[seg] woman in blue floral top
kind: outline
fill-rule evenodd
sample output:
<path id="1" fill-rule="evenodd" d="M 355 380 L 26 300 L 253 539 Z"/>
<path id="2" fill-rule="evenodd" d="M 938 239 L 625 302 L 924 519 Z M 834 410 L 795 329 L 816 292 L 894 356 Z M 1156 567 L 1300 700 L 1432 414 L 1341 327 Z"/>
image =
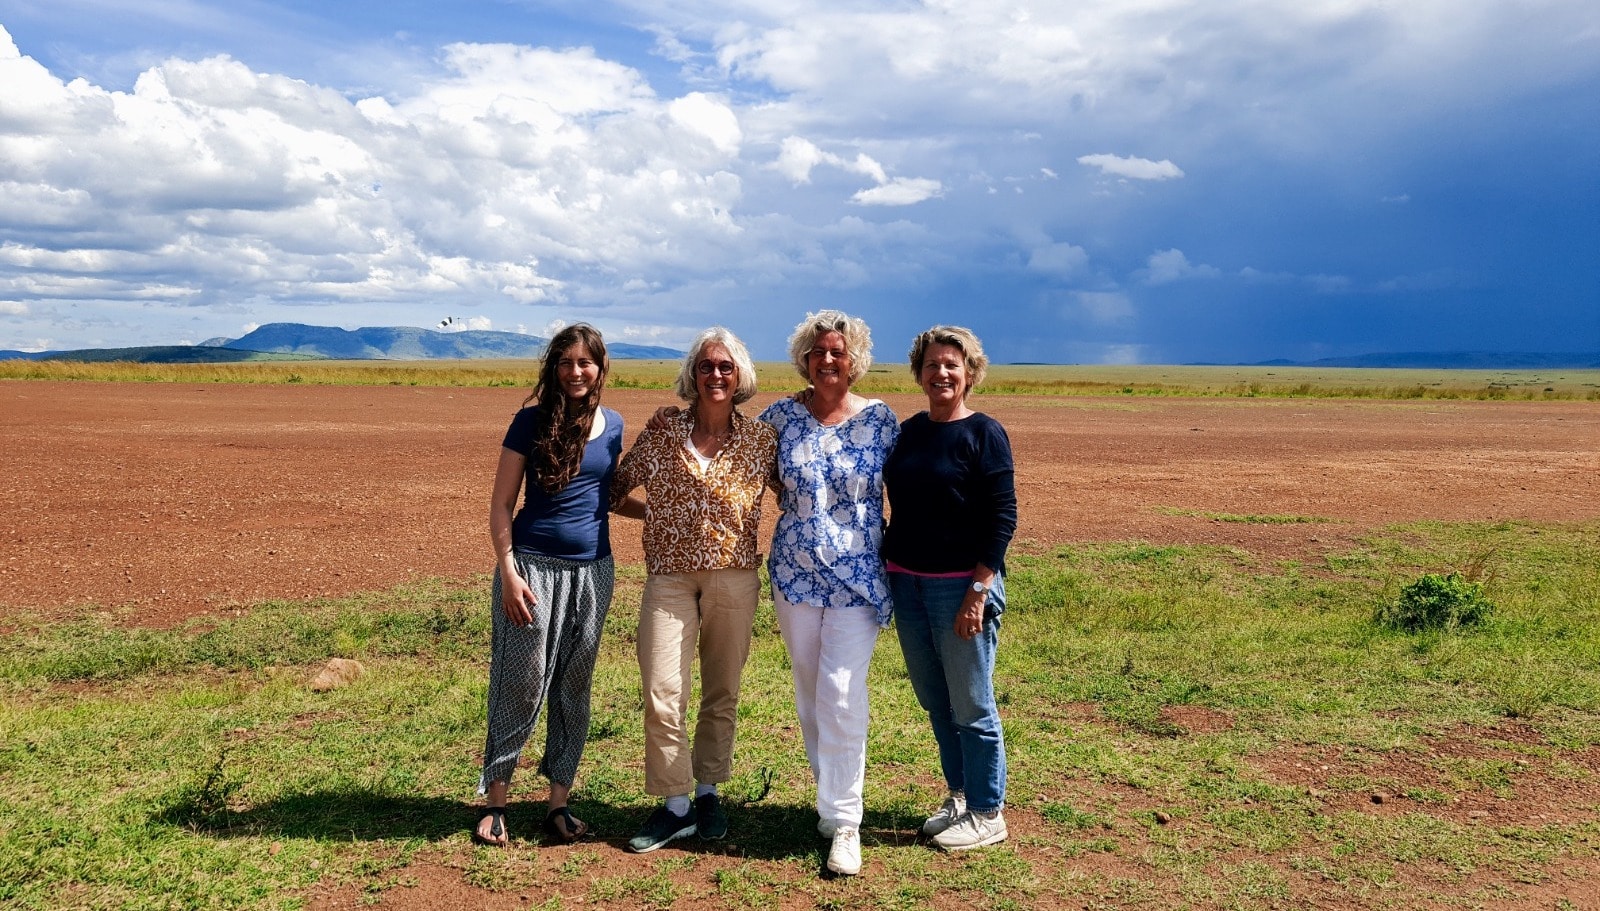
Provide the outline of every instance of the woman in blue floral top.
<path id="1" fill-rule="evenodd" d="M 860 870 L 860 841 L 868 716 L 867 674 L 879 630 L 889 624 L 891 605 L 880 549 L 884 525 L 883 467 L 899 433 L 897 417 L 886 404 L 851 393 L 851 384 L 865 374 L 871 362 L 871 334 L 863 321 L 832 310 L 808 315 L 790 338 L 791 361 L 812 387 L 804 402 L 783 398 L 759 415 L 778 432 L 779 517 L 768 562 L 776 611 L 793 670 L 798 715 L 816 785 L 819 833 L 833 839 L 827 866 L 836 873 L 852 875 Z"/>

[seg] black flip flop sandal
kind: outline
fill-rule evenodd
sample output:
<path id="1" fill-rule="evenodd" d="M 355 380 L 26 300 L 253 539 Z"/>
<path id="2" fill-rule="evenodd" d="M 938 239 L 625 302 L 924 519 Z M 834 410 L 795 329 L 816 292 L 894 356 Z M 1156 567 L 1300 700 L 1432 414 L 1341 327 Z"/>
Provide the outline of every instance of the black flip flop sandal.
<path id="1" fill-rule="evenodd" d="M 562 843 L 574 843 L 589 834 L 589 826 L 572 815 L 567 806 L 551 809 L 544 821 L 544 831 Z"/>
<path id="2" fill-rule="evenodd" d="M 478 825 L 473 828 L 472 839 L 475 843 L 495 847 L 504 847 L 508 841 L 498 841 L 493 839 L 502 839 L 506 838 L 505 813 L 506 807 L 483 807 L 478 818 Z M 486 838 L 479 834 L 479 828 L 483 819 L 493 817 L 493 824 L 489 832 L 493 838 Z"/>

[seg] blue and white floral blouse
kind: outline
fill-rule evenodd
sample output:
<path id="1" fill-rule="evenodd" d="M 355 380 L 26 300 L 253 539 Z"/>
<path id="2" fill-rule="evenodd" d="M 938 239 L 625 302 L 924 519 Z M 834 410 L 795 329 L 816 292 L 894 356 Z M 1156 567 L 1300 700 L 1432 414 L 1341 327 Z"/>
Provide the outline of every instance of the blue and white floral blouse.
<path id="1" fill-rule="evenodd" d="M 883 467 L 899 433 L 899 424 L 893 410 L 877 399 L 847 420 L 832 426 L 819 423 L 805 406 L 786 397 L 767 408 L 759 417 L 778 431 L 779 514 L 768 563 L 772 583 L 790 603 L 830 607 L 872 607 L 881 626 L 889 624 L 892 607 L 880 553 L 884 524 Z"/>

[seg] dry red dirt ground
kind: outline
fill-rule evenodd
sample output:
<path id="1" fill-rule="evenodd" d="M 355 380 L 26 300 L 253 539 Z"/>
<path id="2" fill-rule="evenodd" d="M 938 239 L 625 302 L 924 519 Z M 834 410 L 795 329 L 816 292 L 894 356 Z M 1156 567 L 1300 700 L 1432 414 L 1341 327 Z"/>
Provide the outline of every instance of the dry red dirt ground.
<path id="1" fill-rule="evenodd" d="M 0 606 L 49 619 L 102 611 L 129 625 L 163 625 L 240 610 L 261 599 L 344 595 L 429 577 L 463 580 L 490 569 L 486 524 L 489 485 L 502 433 L 526 391 L 492 389 L 0 382 L 0 423 L 6 484 L 0 486 Z M 1015 449 L 1021 507 L 1020 547 L 1113 540 L 1232 545 L 1269 558 L 1314 559 L 1388 523 L 1423 519 L 1573 521 L 1600 519 L 1600 405 L 1568 402 L 1408 402 L 1002 397 L 974 402 L 1006 424 Z M 573 847 L 519 845 L 517 863 L 534 864 L 538 889 L 487 891 L 465 881 L 466 854 L 420 861 L 398 872 L 397 887 L 368 895 L 359 884 L 323 881 L 305 896 L 312 908 L 528 908 L 560 893 L 565 907 L 586 900 L 563 864 L 650 875 L 658 858 L 623 853 L 612 840 Z M 1395 793 L 1441 781 L 1458 757 L 1523 758 L 1502 745 L 1538 735 L 1508 724 L 1441 737 L 1427 754 L 1362 755 L 1301 750 L 1263 756 L 1261 774 L 1320 792 L 1334 776 L 1360 774 Z M 1567 758 L 1588 768 L 1588 777 L 1551 777 L 1550 793 L 1524 791 L 1510 804 L 1488 790 L 1441 812 L 1451 820 L 1475 823 L 1563 821 L 1600 799 L 1600 751 Z M 1600 871 L 1591 859 L 1535 884 L 1521 883 L 1494 908 L 1600 908 Z M 727 844 L 673 875 L 695 883 L 682 907 L 719 907 L 708 877 L 741 864 L 736 845 Z M 1123 854 L 1089 853 L 1070 860 L 1075 874 L 1103 883 L 1148 877 L 1132 843 Z M 668 393 L 611 390 L 605 400 L 625 417 L 628 441 Z M 1047 825 L 1030 807 L 1009 814 L 1016 848 L 1029 863 L 1069 863 L 1028 848 L 1029 832 Z M 1169 720 L 1192 733 L 1227 730 L 1232 719 L 1214 711 L 1175 706 Z M 1403 813 L 1403 797 L 1374 802 L 1329 791 L 1330 810 Z M 1303 876 L 1288 907 L 1340 908 L 1340 891 L 1321 892 Z M 613 532 L 619 561 L 640 561 L 638 525 L 619 519 Z M 815 908 L 841 897 L 802 889 L 778 897 L 773 907 Z M 1315 524 L 1251 524 L 1217 521 L 1223 514 L 1316 517 Z M 951 894 L 935 907 L 988 907 L 985 896 Z M 532 833 L 540 804 L 518 805 L 521 832 Z M 888 401 L 903 417 L 918 409 L 920 397 L 894 396 Z M 1109 795 L 1125 811 L 1139 810 L 1140 795 Z M 893 843 L 906 833 L 867 833 L 870 845 Z M 1170 907 L 1156 882 L 1147 907 Z M 1108 794 L 1061 795 L 1093 806 Z M 1362 907 L 1409 903 L 1395 894 Z M 1456 907 L 1422 899 L 1417 907 Z"/>
<path id="2" fill-rule="evenodd" d="M 266 385 L 196 385 L 15 381 L 0 384 L 5 483 L 0 489 L 4 552 L 0 560 L 0 604 L 49 617 L 100 608 L 132 624 L 163 625 L 272 598 L 301 598 L 378 590 L 418 577 L 464 579 L 492 568 L 486 528 L 489 485 L 502 434 L 526 392 L 512 389 Z M 1023 546 L 1109 539 L 1229 544 L 1269 556 L 1314 557 L 1386 523 L 1420 519 L 1569 521 L 1600 517 L 1600 408 L 1589 402 L 1537 402 L 1120 399 L 1043 397 L 980 397 L 975 404 L 1003 421 L 1015 446 Z M 605 402 L 623 413 L 629 442 L 666 392 L 610 390 Z M 617 519 L 613 537 L 620 562 L 641 561 L 637 524 Z M 1220 523 L 1206 514 L 1304 516 L 1330 521 L 1304 524 Z M 921 397 L 892 395 L 888 402 L 903 416 L 917 411 Z M 773 398 L 764 394 L 746 408 L 753 412 Z"/>

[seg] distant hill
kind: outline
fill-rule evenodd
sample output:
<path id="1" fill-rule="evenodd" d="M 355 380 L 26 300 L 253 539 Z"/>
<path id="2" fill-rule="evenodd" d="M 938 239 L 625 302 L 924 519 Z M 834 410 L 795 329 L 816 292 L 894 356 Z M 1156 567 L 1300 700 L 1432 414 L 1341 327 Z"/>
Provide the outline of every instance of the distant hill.
<path id="1" fill-rule="evenodd" d="M 543 355 L 548 339 L 511 332 L 480 330 L 445 332 L 412 327 L 369 327 L 351 330 L 294 323 L 265 324 L 243 337 L 222 343 L 222 348 L 315 355 L 335 359 L 379 359 L 402 360 L 511 358 L 537 358 Z M 623 359 L 675 359 L 684 356 L 681 350 L 608 341 L 607 348 L 611 357 Z"/>
<path id="2" fill-rule="evenodd" d="M 236 339 L 214 338 L 195 346 L 169 346 L 36 352 L 0 351 L 0 359 L 103 361 L 124 361 L 154 363 L 205 363 L 269 360 L 337 359 L 346 360 L 395 360 L 541 358 L 549 339 L 512 332 L 473 330 L 448 333 L 413 327 L 369 327 L 352 330 L 295 323 L 270 323 Z M 608 354 L 616 359 L 678 359 L 685 353 L 671 348 L 607 342 Z"/>
<path id="3" fill-rule="evenodd" d="M 1510 370 L 1600 369 L 1600 351 L 1587 353 L 1436 352 L 1376 353 L 1303 362 L 1278 359 L 1251 364 L 1257 366 L 1353 367 L 1362 368 L 1415 369 L 1504 369 Z"/>
<path id="4" fill-rule="evenodd" d="M 83 349 L 37 352 L 0 351 L 0 360 L 56 360 L 86 362 L 174 363 L 225 363 L 265 361 L 283 362 L 325 359 L 314 355 L 288 354 L 200 346 L 176 345 L 97 349 Z"/>

